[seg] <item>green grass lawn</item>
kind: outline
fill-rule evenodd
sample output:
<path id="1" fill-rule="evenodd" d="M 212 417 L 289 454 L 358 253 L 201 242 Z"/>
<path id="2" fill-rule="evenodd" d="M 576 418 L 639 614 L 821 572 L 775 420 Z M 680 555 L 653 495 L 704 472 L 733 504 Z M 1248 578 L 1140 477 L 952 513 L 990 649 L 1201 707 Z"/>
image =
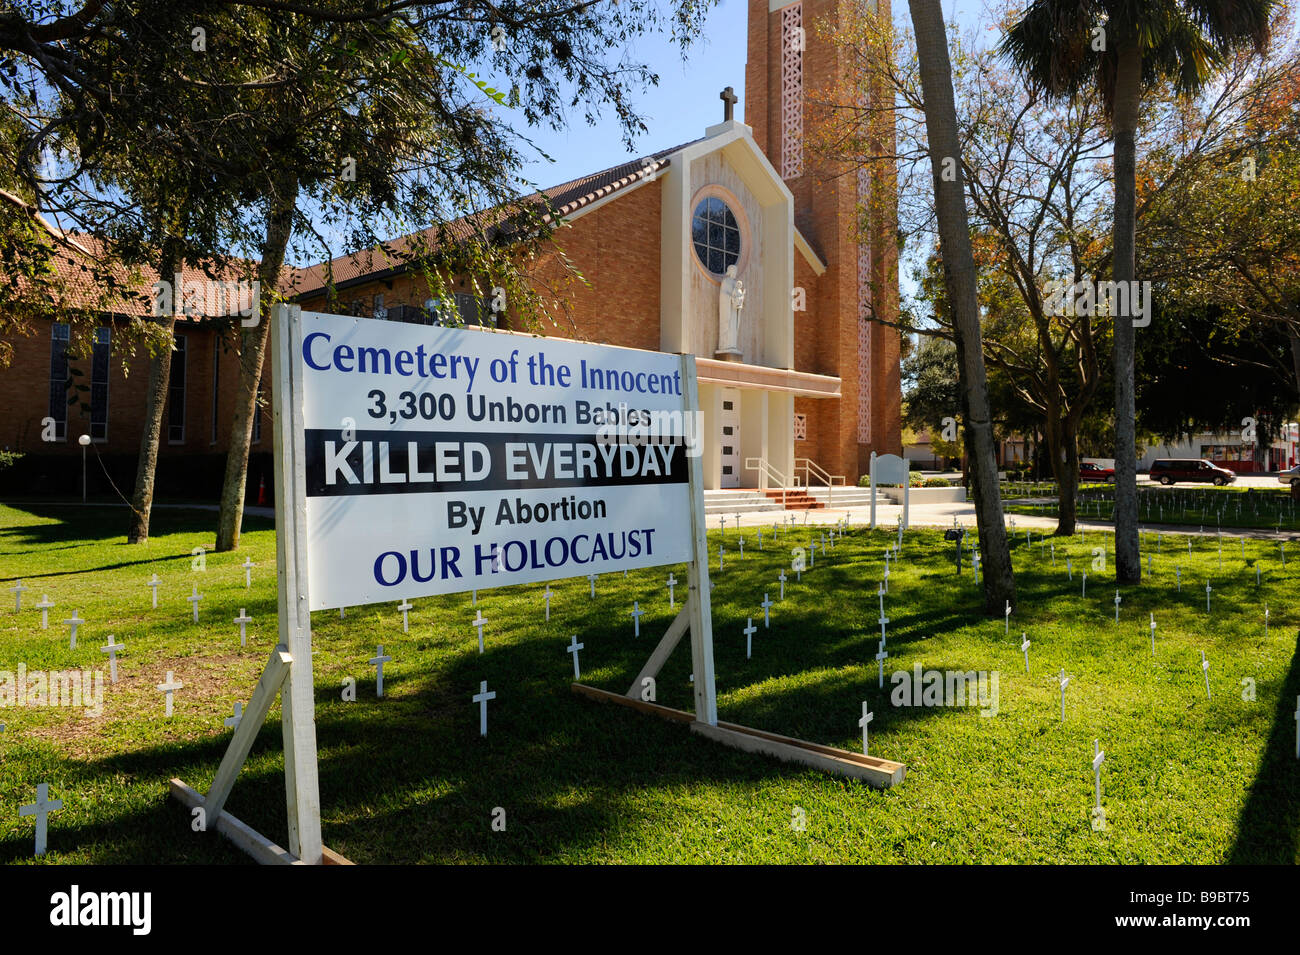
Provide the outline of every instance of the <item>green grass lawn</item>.
<path id="1" fill-rule="evenodd" d="M 1300 531 L 1300 511 L 1285 489 L 1175 486 L 1171 488 L 1139 487 L 1139 518 L 1142 525 L 1170 525 L 1186 527 L 1259 529 L 1279 531 Z M 1088 485 L 1081 488 L 1077 510 L 1078 517 L 1113 522 L 1114 486 Z M 1053 487 L 1050 494 L 1028 492 L 1018 500 L 1004 492 L 1004 509 L 1009 514 L 1029 514 L 1056 518 L 1059 512 Z M 1038 499 L 1024 500 L 1030 493 Z"/>
<path id="2" fill-rule="evenodd" d="M 1221 571 L 1213 537 L 1187 544 L 1166 534 L 1151 578 L 1123 593 L 1116 626 L 1110 535 L 1057 540 L 1055 569 L 1047 545 L 1014 545 L 1020 603 L 1009 628 L 983 618 L 969 568 L 958 578 L 940 531 L 912 530 L 891 576 L 885 690 L 877 688 L 878 586 L 889 534 L 857 528 L 795 583 L 789 553 L 808 532 L 784 531 L 775 546 L 769 529 L 761 553 L 750 529 L 743 563 L 728 529 L 726 569 L 718 574 L 714 531 L 714 634 L 720 718 L 848 749 L 861 749 L 860 703 L 872 704 L 871 752 L 906 763 L 907 780 L 889 792 L 722 747 L 670 723 L 573 695 L 569 637 L 578 634 L 584 682 L 623 692 L 672 618 L 663 580 L 682 566 L 601 577 L 592 601 L 585 578 L 556 583 L 550 623 L 543 621 L 542 585 L 480 592 L 488 652 L 479 655 L 468 594 L 418 600 L 406 635 L 394 603 L 314 614 L 316 705 L 325 843 L 358 862 L 1297 862 L 1300 821 L 1300 763 L 1295 759 L 1299 566 L 1281 567 L 1275 544 L 1225 547 Z M 16 814 L 43 781 L 65 808 L 51 817 L 47 863 L 246 862 L 217 835 L 192 833 L 187 812 L 166 796 L 170 776 L 206 790 L 231 733 L 221 725 L 236 700 L 246 701 L 275 641 L 274 534 L 269 522 L 249 520 L 238 553 L 206 556 L 206 571 L 191 570 L 191 549 L 212 544 L 214 513 L 158 510 L 148 546 L 126 546 L 122 508 L 0 507 L 0 578 L 22 577 L 29 590 L 20 616 L 0 592 L 0 670 L 108 668 L 99 648 L 111 632 L 127 647 L 99 718 L 65 708 L 0 708 L 0 862 L 32 862 L 33 822 Z M 999 673 L 998 713 L 984 718 L 975 707 L 892 707 L 890 673 L 914 667 Z M 280 728 L 276 708 L 233 792 L 229 811 L 283 844 L 285 823 Z M 690 708 L 689 647 L 685 640 L 659 677 L 659 703 Z M 752 616 L 761 628 L 764 590 L 775 600 L 782 566 L 792 579 L 747 660 L 743 627 Z M 1093 739 L 1107 752 L 1102 774 L 1106 829 L 1091 828 Z M 482 679 L 497 693 L 482 740 L 473 696 Z M 156 685 L 170 669 L 184 684 L 168 721 Z M 375 699 L 372 657 L 380 642 L 395 660 L 385 668 L 385 699 Z M 87 621 L 72 652 L 63 620 L 75 609 Z M 47 632 L 32 607 L 43 592 L 57 603 Z M 242 606 L 254 617 L 246 649 L 232 620 Z M 204 597 L 197 626 L 185 601 L 195 583 Z M 640 639 L 633 638 L 632 600 L 646 610 Z M 1057 673 L 1071 675 L 1062 725 Z M 145 582 L 155 572 L 163 582 L 155 611 Z M 257 564 L 249 592 L 239 565 L 247 554 Z M 1028 675 L 1019 648 L 1022 630 L 1032 642 Z M 1157 655 L 1149 648 L 1148 612 L 1156 614 Z M 1210 660 L 1210 700 L 1199 664 L 1202 649 Z M 357 680 L 357 702 L 342 701 L 347 677 Z M 506 832 L 492 831 L 494 808 L 506 812 Z M 1106 570 L 1092 569 L 1093 547 L 1103 547 Z M 1205 579 L 1213 585 L 1213 613 L 1205 613 Z"/>

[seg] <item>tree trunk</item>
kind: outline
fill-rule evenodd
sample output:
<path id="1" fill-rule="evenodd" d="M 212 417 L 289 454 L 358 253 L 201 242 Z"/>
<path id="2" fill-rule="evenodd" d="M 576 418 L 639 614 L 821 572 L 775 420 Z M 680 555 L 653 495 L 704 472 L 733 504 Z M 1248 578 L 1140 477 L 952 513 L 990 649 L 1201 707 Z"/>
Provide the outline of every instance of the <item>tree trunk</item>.
<path id="1" fill-rule="evenodd" d="M 1006 601 L 1015 606 L 1015 585 L 998 485 L 992 419 L 989 407 L 976 284 L 976 278 L 962 178 L 956 114 L 946 33 L 939 0 L 909 0 L 920 67 L 947 298 L 951 308 L 966 408 L 964 419 L 966 442 L 971 458 L 971 477 L 984 575 L 985 613 L 1002 616 Z"/>
<path id="2" fill-rule="evenodd" d="M 1117 583 L 1137 583 L 1141 579 L 1136 478 L 1136 449 L 1134 375 L 1135 334 L 1131 315 L 1116 315 L 1114 333 L 1115 407 L 1115 552 Z M 1134 43 L 1121 48 L 1118 52 L 1113 123 L 1115 189 L 1113 235 L 1113 277 L 1116 284 L 1135 281 L 1136 141 L 1142 73 L 1141 48 Z"/>
<path id="3" fill-rule="evenodd" d="M 269 334 L 271 305 L 277 299 L 276 292 L 288 242 L 291 234 L 298 189 L 297 179 L 290 176 L 276 183 L 275 192 L 267 199 L 267 226 L 258 273 L 261 288 L 259 320 L 255 326 L 241 329 L 239 376 L 219 514 L 215 549 L 219 552 L 233 550 L 238 546 L 241 531 L 253 421 L 257 412 L 256 399 Z"/>
<path id="4" fill-rule="evenodd" d="M 1054 476 L 1058 484 L 1058 526 L 1053 536 L 1070 536 L 1077 530 L 1077 497 L 1079 482 L 1079 462 L 1077 442 L 1077 425 L 1066 415 L 1053 430 L 1049 428 L 1049 447 Z"/>
<path id="5" fill-rule="evenodd" d="M 127 538 L 128 543 L 142 544 L 148 541 L 152 506 L 155 488 L 156 466 L 162 438 L 164 411 L 167 399 L 173 348 L 176 306 L 182 290 L 174 289 L 172 314 L 160 317 L 159 322 L 167 331 L 167 346 L 151 357 L 143 417 L 143 428 Z M 165 239 L 159 266 L 159 279 L 171 282 L 177 269 L 178 261 L 174 242 Z"/>

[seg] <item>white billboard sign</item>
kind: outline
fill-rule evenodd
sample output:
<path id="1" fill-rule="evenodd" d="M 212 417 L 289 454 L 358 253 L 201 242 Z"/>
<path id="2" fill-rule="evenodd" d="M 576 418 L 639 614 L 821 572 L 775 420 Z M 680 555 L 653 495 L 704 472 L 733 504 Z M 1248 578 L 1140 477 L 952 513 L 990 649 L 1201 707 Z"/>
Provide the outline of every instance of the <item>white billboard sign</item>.
<path id="1" fill-rule="evenodd" d="M 690 561 L 694 552 L 688 455 L 698 454 L 699 436 L 684 393 L 682 356 L 546 338 L 304 313 L 293 328 L 293 357 L 300 383 L 310 610 L 348 606 Z"/>

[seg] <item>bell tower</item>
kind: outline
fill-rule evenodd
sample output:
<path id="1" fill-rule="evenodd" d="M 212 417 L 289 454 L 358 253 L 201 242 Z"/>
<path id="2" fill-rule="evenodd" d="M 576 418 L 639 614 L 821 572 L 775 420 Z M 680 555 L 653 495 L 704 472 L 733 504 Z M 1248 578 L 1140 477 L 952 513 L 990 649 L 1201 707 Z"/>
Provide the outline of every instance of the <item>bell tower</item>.
<path id="1" fill-rule="evenodd" d="M 826 34 L 829 26 L 859 7 L 890 16 L 890 0 L 748 0 L 748 46 L 744 118 L 758 144 L 794 196 L 794 224 L 826 267 L 823 273 L 797 266 L 795 286 L 805 288 L 806 311 L 795 311 L 796 369 L 840 377 L 842 394 L 838 400 L 796 398 L 795 413 L 806 421 L 806 438 L 796 440 L 795 456 L 814 459 L 820 466 L 851 481 L 867 471 L 871 451 L 901 453 L 899 346 L 898 331 L 869 320 L 873 314 L 893 323 L 898 315 L 896 219 L 896 178 L 877 169 L 855 169 L 821 155 L 816 142 L 822 106 L 842 96 L 847 57 Z M 882 150 L 893 150 L 895 135 L 889 113 L 873 133 Z"/>

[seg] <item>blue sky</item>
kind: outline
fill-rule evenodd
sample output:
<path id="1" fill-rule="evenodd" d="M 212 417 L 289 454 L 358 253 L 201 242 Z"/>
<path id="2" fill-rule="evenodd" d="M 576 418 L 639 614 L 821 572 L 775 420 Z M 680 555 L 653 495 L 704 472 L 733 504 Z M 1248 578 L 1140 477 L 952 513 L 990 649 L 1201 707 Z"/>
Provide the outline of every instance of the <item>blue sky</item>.
<path id="1" fill-rule="evenodd" d="M 634 98 L 650 132 L 640 138 L 630 154 L 622 142 L 616 119 L 609 115 L 593 126 L 587 126 L 580 115 L 574 117 L 574 125 L 564 131 L 528 130 L 527 134 L 556 161 L 552 163 L 539 158 L 522 170 L 526 178 L 544 188 L 703 136 L 706 127 L 721 121 L 723 115 L 719 92 L 731 85 L 738 95 L 737 116 L 743 119 L 748 7 L 746 0 L 722 0 L 711 12 L 703 36 L 692 45 L 685 62 L 667 36 L 658 34 L 642 38 L 629 49 L 629 58 L 649 65 L 661 81 Z M 983 0 L 944 0 L 943 7 L 949 21 L 955 16 L 965 27 L 972 23 L 984 5 Z M 895 18 L 910 27 L 907 0 L 894 0 Z"/>

